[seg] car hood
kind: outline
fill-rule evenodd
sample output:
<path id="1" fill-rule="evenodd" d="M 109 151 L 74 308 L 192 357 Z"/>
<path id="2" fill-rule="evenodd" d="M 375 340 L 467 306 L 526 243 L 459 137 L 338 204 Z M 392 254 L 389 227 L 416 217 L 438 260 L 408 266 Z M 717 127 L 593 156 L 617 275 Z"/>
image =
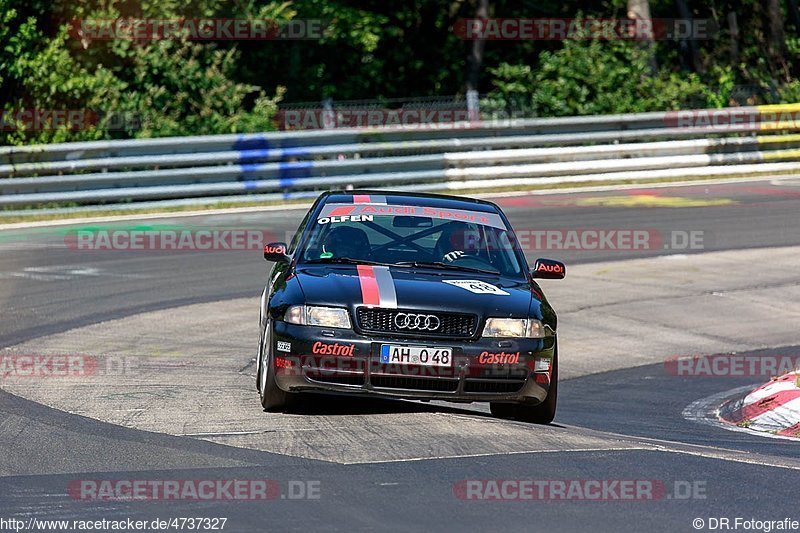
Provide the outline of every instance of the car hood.
<path id="1" fill-rule="evenodd" d="M 536 299 L 532 305 L 531 287 L 528 281 L 480 273 L 396 267 L 341 265 L 298 265 L 295 270 L 295 279 L 300 285 L 308 304 L 339 306 L 346 306 L 352 310 L 361 305 L 404 309 L 474 313 L 480 316 L 511 317 L 540 316 L 540 307 Z"/>

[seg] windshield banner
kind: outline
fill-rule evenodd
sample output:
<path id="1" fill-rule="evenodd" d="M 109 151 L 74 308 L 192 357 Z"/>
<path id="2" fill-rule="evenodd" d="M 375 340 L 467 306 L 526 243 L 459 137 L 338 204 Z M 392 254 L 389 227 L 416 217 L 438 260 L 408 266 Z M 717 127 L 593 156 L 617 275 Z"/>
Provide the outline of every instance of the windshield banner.
<path id="1" fill-rule="evenodd" d="M 503 229 L 507 229 L 499 214 L 457 209 L 452 209 L 435 207 L 379 204 L 334 204 L 324 205 L 318 216 L 318 223 L 354 222 L 371 220 L 369 216 L 408 216 L 457 221 L 472 223 Z"/>

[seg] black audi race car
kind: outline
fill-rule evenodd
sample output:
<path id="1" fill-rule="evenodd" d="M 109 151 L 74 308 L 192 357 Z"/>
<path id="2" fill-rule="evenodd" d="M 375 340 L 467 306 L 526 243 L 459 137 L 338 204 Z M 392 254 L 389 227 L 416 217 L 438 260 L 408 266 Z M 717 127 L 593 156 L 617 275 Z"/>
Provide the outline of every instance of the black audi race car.
<path id="1" fill-rule="evenodd" d="M 531 270 L 505 215 L 494 203 L 466 198 L 393 192 L 326 192 L 318 198 L 301 223 L 290 244 L 279 242 L 264 245 L 264 258 L 274 264 L 261 299 L 259 351 L 257 361 L 257 387 L 265 411 L 283 409 L 304 392 L 318 391 L 459 402 L 488 401 L 494 415 L 547 424 L 554 418 L 557 398 L 558 358 L 555 314 L 534 278 L 563 279 L 566 267 L 560 262 L 539 258 Z"/>

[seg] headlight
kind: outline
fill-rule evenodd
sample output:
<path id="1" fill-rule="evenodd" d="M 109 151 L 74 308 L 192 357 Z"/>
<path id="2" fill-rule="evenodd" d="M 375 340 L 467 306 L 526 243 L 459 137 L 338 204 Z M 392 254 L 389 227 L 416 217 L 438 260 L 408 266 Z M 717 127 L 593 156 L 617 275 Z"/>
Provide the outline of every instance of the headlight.
<path id="1" fill-rule="evenodd" d="M 482 336 L 485 337 L 513 337 L 544 338 L 544 327 L 540 320 L 534 319 L 493 318 L 488 318 Z"/>
<path id="2" fill-rule="evenodd" d="M 284 320 L 289 323 L 303 325 L 339 328 L 351 328 L 351 324 L 349 315 L 346 309 L 329 307 L 296 305 L 288 308 L 284 316 Z"/>

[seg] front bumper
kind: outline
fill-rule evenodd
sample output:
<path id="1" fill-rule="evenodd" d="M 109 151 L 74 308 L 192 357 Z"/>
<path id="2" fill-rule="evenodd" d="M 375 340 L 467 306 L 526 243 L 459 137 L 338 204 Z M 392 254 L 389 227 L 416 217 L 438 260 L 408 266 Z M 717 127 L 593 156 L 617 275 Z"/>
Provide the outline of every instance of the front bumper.
<path id="1" fill-rule="evenodd" d="M 420 399 L 434 399 L 460 402 L 483 401 L 500 401 L 537 403 L 544 400 L 549 389 L 556 336 L 539 339 L 502 339 L 446 340 L 420 337 L 414 339 L 385 336 L 367 336 L 348 330 L 295 325 L 275 320 L 272 334 L 276 384 L 284 391 L 323 391 Z M 408 364 L 390 364 L 379 361 L 382 344 L 452 348 L 453 360 L 449 367 L 431 367 Z"/>

